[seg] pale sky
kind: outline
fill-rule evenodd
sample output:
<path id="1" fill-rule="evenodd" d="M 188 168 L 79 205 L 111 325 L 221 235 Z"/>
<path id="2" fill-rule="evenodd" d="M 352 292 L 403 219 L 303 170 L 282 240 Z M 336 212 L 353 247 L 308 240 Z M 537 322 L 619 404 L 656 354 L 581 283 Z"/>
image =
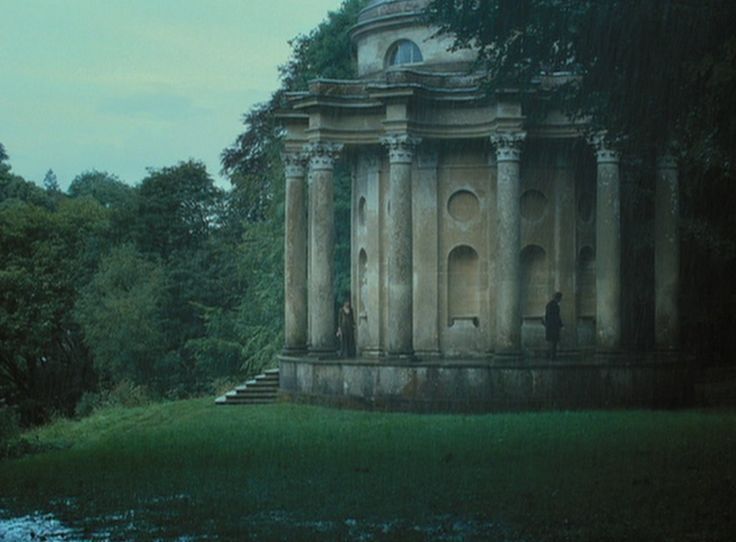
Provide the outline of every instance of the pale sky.
<path id="1" fill-rule="evenodd" d="M 219 175 L 219 153 L 242 131 L 241 117 L 253 104 L 267 100 L 278 87 L 277 67 L 287 61 L 290 51 L 287 40 L 312 29 L 341 5 L 341 0 L 0 0 L 0 141 L 8 152 L 13 172 L 40 184 L 47 170 L 53 169 L 63 190 L 81 172 L 93 169 L 109 172 L 134 185 L 146 176 L 146 167 L 161 168 L 191 158 L 203 161 L 220 186 L 229 186 Z"/>

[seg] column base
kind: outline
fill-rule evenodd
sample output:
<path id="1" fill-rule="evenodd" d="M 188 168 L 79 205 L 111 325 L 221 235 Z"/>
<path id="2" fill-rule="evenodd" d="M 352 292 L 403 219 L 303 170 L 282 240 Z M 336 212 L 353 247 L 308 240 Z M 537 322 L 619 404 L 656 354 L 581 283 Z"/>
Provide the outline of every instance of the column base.
<path id="1" fill-rule="evenodd" d="M 418 350 L 414 352 L 414 357 L 418 360 L 436 360 L 442 357 L 441 353 L 437 350 Z"/>
<path id="2" fill-rule="evenodd" d="M 307 354 L 308 350 L 306 346 L 298 347 L 288 346 L 284 346 L 281 351 L 281 355 L 291 357 L 299 357 Z"/>
<path id="3" fill-rule="evenodd" d="M 681 361 L 683 358 L 682 354 L 679 349 L 673 348 L 657 348 L 654 354 L 656 361 L 661 362 L 667 362 L 671 363 L 674 362 Z"/>
<path id="4" fill-rule="evenodd" d="M 495 363 L 501 363 L 520 362 L 523 357 L 522 351 L 513 351 L 508 351 L 494 352 L 493 354 L 492 361 Z"/>
<path id="5" fill-rule="evenodd" d="M 416 357 L 415 353 L 386 353 L 382 360 L 385 361 L 413 362 L 417 361 L 417 357 Z"/>
<path id="6" fill-rule="evenodd" d="M 616 364 L 626 360 L 627 356 L 625 352 L 621 350 L 596 350 L 593 356 L 594 361 L 601 364 Z"/>
<path id="7" fill-rule="evenodd" d="M 307 353 L 308 357 L 316 359 L 335 359 L 338 357 L 338 353 L 336 349 L 326 349 L 310 348 Z"/>

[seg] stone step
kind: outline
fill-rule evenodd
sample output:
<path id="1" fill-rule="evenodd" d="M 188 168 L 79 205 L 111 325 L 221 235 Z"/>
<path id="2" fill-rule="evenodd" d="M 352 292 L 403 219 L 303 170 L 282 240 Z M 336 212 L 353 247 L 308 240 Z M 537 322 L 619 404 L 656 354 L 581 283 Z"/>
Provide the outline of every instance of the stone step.
<path id="1" fill-rule="evenodd" d="M 269 369 L 249 380 L 222 396 L 218 397 L 215 401 L 216 405 L 253 404 L 266 404 L 275 402 L 278 397 L 279 373 L 279 369 Z"/>
<path id="2" fill-rule="evenodd" d="M 224 401 L 218 402 L 216 400 L 216 404 L 223 405 L 239 405 L 262 404 L 271 404 L 275 403 L 275 398 L 260 399 L 250 398 L 239 398 L 235 399 L 229 399 Z"/>

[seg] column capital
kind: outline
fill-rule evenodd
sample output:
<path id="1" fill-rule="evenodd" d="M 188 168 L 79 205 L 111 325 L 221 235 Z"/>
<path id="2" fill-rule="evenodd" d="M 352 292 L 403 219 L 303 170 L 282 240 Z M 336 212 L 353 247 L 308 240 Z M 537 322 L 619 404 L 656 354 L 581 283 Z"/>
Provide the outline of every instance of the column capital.
<path id="1" fill-rule="evenodd" d="M 669 169 L 677 169 L 678 165 L 677 158 L 670 152 L 666 152 L 661 154 L 657 158 L 656 165 L 658 170 Z"/>
<path id="2" fill-rule="evenodd" d="M 490 137 L 491 143 L 496 147 L 496 161 L 513 161 L 518 162 L 521 158 L 521 152 L 523 144 L 526 138 L 526 132 L 519 131 L 513 132 L 497 132 Z"/>
<path id="3" fill-rule="evenodd" d="M 605 132 L 599 132 L 589 136 L 588 141 L 593 147 L 596 154 L 597 163 L 620 163 L 620 153 L 607 141 Z"/>
<path id="4" fill-rule="evenodd" d="M 308 157 L 310 166 L 312 170 L 333 170 L 335 162 L 338 158 L 343 148 L 342 144 L 327 142 L 313 142 L 304 145 L 304 154 Z"/>
<path id="5" fill-rule="evenodd" d="M 411 163 L 413 159 L 414 149 L 420 144 L 421 140 L 408 134 L 393 134 L 385 137 L 381 138 L 380 143 L 388 149 L 390 163 Z"/>
<path id="6" fill-rule="evenodd" d="M 304 152 L 296 151 L 286 151 L 281 154 L 282 161 L 284 166 L 284 173 L 287 178 L 294 177 L 304 177 L 308 159 Z"/>

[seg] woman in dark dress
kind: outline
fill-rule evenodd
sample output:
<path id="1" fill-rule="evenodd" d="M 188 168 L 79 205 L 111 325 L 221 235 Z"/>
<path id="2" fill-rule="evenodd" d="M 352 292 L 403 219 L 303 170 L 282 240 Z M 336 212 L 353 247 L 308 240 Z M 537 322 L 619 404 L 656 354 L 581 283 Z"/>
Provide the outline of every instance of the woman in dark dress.
<path id="1" fill-rule="evenodd" d="M 556 292 L 552 300 L 546 305 L 543 323 L 545 327 L 545 338 L 550 344 L 547 356 L 550 359 L 556 359 L 557 350 L 557 346 L 560 340 L 560 332 L 562 327 L 564 327 L 560 313 L 560 302 L 562 298 L 562 292 Z"/>
<path id="2" fill-rule="evenodd" d="M 340 340 L 340 356 L 343 358 L 353 358 L 356 356 L 355 333 L 355 323 L 353 315 L 353 311 L 349 300 L 346 300 L 340 310 L 338 317 L 338 326 L 337 335 Z"/>

